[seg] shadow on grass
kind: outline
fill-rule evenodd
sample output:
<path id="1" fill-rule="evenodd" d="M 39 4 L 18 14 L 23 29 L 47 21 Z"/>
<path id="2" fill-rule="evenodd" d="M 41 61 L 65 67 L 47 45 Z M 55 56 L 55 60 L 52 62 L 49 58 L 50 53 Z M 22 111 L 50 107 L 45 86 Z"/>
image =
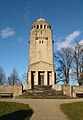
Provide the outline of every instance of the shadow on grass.
<path id="1" fill-rule="evenodd" d="M 32 110 L 18 110 L 20 111 L 16 111 L 12 113 L 2 116 L 0 116 L 0 120 L 30 120 L 31 116 L 32 116 L 33 112 Z"/>

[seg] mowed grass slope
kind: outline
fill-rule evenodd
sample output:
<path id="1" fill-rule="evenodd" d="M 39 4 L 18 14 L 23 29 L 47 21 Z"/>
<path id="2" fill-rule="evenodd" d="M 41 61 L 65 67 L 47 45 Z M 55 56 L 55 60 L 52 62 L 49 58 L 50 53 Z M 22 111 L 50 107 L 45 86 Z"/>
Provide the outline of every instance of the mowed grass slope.
<path id="1" fill-rule="evenodd" d="M 69 117 L 69 120 L 83 120 L 83 102 L 74 102 L 76 103 L 72 103 L 64 104 L 60 105 L 61 110 Z"/>
<path id="2" fill-rule="evenodd" d="M 30 105 L 18 103 L 12 102 L 0 102 L 0 120 L 30 120 L 31 115 L 32 117 L 33 111 L 29 106 Z"/>

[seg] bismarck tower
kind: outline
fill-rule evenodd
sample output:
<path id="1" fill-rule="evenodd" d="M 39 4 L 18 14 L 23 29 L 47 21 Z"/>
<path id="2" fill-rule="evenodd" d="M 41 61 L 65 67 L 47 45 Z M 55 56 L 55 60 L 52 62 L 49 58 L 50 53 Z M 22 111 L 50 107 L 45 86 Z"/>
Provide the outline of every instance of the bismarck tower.
<path id="1" fill-rule="evenodd" d="M 30 48 L 29 59 L 28 76 L 28 83 L 30 86 L 30 88 L 32 88 L 36 85 L 40 85 L 41 86 L 46 85 L 50 85 L 54 84 L 55 77 L 54 76 L 54 69 L 53 52 L 53 47 L 52 30 L 50 24 L 43 19 L 44 18 L 39 18 L 32 26 L 31 32 L 30 35 Z"/>

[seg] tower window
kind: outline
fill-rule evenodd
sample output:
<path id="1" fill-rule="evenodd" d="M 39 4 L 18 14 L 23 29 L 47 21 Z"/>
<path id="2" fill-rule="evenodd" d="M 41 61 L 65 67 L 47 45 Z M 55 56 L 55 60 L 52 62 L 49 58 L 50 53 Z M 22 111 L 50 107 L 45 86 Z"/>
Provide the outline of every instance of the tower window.
<path id="1" fill-rule="evenodd" d="M 42 24 L 41 23 L 40 28 L 42 28 Z"/>
<path id="2" fill-rule="evenodd" d="M 36 37 L 36 40 L 38 40 L 38 37 Z"/>
<path id="3" fill-rule="evenodd" d="M 35 29 L 35 26 L 34 27 Z"/>
<path id="4" fill-rule="evenodd" d="M 48 37 L 46 37 L 46 40 L 48 40 Z"/>
<path id="5" fill-rule="evenodd" d="M 44 29 L 46 29 L 46 25 L 44 25 Z"/>
<path id="6" fill-rule="evenodd" d="M 42 35 L 42 30 L 41 33 Z"/>
<path id="7" fill-rule="evenodd" d="M 46 27 L 49 28 L 49 26 Z"/>
<path id="8" fill-rule="evenodd" d="M 48 26 L 46 27 L 51 29 L 51 26 Z"/>
<path id="9" fill-rule="evenodd" d="M 41 44 L 41 41 L 39 41 L 39 44 Z"/>
<path id="10" fill-rule="evenodd" d="M 42 43 L 43 45 L 43 40 Z"/>
<path id="11" fill-rule="evenodd" d="M 37 29 L 39 29 L 39 25 L 37 25 Z"/>

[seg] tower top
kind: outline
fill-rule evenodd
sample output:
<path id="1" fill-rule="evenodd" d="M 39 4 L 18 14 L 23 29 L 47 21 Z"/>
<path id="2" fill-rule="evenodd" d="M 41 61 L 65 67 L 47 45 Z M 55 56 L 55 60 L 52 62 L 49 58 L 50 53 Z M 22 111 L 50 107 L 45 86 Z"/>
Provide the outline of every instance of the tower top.
<path id="1" fill-rule="evenodd" d="M 49 28 L 51 28 L 50 24 L 44 18 L 39 18 L 36 22 L 34 22 L 34 24 L 32 25 L 32 28 L 38 28 L 36 27 L 37 25 L 41 25 L 42 24 L 43 25 L 49 26 Z M 35 26 L 35 27 L 34 27 Z"/>
<path id="2" fill-rule="evenodd" d="M 44 20 L 46 19 L 40 18 L 36 21 L 46 21 Z"/>

